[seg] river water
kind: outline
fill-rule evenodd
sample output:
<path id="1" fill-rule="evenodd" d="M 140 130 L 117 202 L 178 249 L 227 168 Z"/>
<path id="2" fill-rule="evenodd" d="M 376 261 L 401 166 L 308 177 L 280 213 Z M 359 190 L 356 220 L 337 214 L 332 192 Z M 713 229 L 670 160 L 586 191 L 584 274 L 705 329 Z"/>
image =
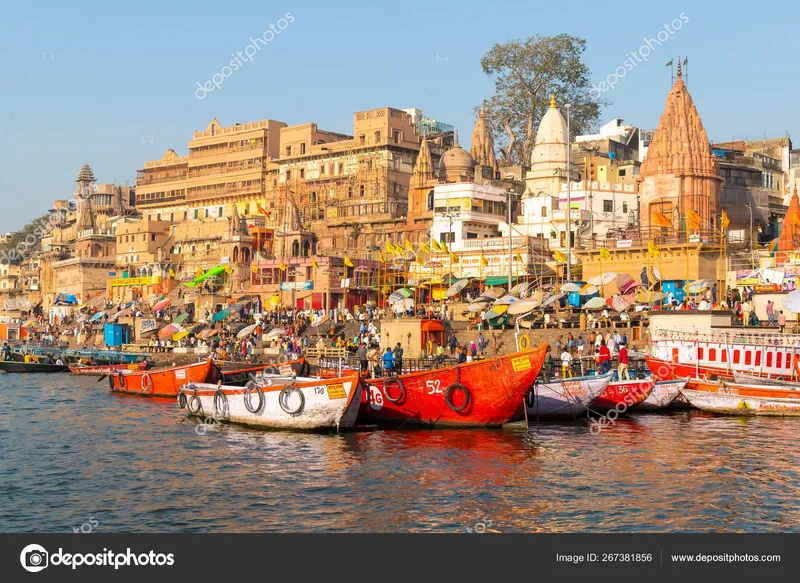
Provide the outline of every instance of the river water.
<path id="1" fill-rule="evenodd" d="M 800 419 L 715 417 L 695 412 L 632 415 L 594 434 L 586 422 L 514 426 L 499 430 L 366 429 L 342 435 L 324 435 L 263 432 L 232 426 L 204 426 L 189 418 L 173 403 L 109 395 L 106 381 L 62 375 L 0 375 L 0 531 L 7 532 L 232 532 L 459 532 L 487 527 L 501 532 L 775 532 L 800 531 L 798 434 Z"/>

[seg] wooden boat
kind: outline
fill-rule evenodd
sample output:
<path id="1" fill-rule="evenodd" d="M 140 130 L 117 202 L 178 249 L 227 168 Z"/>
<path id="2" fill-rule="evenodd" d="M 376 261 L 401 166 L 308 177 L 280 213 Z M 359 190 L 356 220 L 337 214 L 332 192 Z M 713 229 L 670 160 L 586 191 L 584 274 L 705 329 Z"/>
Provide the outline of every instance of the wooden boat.
<path id="1" fill-rule="evenodd" d="M 47 364 L 34 362 L 0 361 L 0 370 L 9 373 L 60 373 L 69 372 L 69 368 L 67 365 Z"/>
<path id="2" fill-rule="evenodd" d="M 280 363 L 269 363 L 254 367 L 249 367 L 232 370 L 222 370 L 223 384 L 227 386 L 243 386 L 251 380 L 256 380 L 260 378 L 269 376 L 274 377 L 280 376 L 287 377 L 310 377 L 311 367 L 304 357 L 297 360 Z"/>
<path id="3" fill-rule="evenodd" d="M 264 429 L 284 429 L 312 431 L 349 428 L 355 424 L 358 415 L 360 399 L 364 389 L 364 384 L 359 373 L 354 371 L 334 379 L 282 379 L 269 387 L 252 382 L 245 387 L 235 387 L 202 383 L 186 384 L 180 391 L 178 398 L 179 406 L 187 408 L 189 415 Z"/>
<path id="4" fill-rule="evenodd" d="M 710 366 L 700 366 L 693 364 L 674 362 L 656 358 L 649 356 L 645 356 L 645 360 L 649 368 L 654 379 L 661 380 L 673 380 L 686 377 L 712 379 L 733 379 L 733 371 L 726 368 L 721 368 Z"/>
<path id="5" fill-rule="evenodd" d="M 768 385 L 785 387 L 790 388 L 800 389 L 800 383 L 778 379 L 761 377 L 749 374 L 734 371 L 733 376 L 736 384 L 755 385 Z"/>
<path id="6" fill-rule="evenodd" d="M 526 397 L 526 410 L 528 419 L 554 419 L 573 418 L 585 413 L 588 407 L 605 389 L 611 380 L 612 372 L 604 375 L 580 377 L 544 383 L 535 383 L 533 388 Z"/>
<path id="7" fill-rule="evenodd" d="M 544 361 L 546 343 L 535 349 L 443 368 L 416 372 L 393 377 L 370 379 L 361 400 L 360 420 L 367 422 L 382 422 L 431 426 L 501 426 L 522 416 L 525 394 L 531 389 Z"/>
<path id="8" fill-rule="evenodd" d="M 101 376 L 112 374 L 122 371 L 143 371 L 148 367 L 149 362 L 144 362 L 109 365 L 69 365 L 69 371 L 74 374 L 79 375 Z"/>
<path id="9" fill-rule="evenodd" d="M 222 379 L 219 367 L 210 359 L 189 365 L 150 371 L 119 371 L 115 374 L 109 376 L 109 382 L 112 392 L 117 392 L 139 396 L 169 398 L 173 398 L 177 396 L 182 386 L 188 383 L 213 383 Z"/>
<path id="10" fill-rule="evenodd" d="M 789 387 L 771 385 L 749 385 L 715 381 L 709 381 L 701 379 L 690 379 L 686 387 L 689 390 L 760 398 L 766 398 L 791 399 L 800 400 L 800 391 Z"/>
<path id="11" fill-rule="evenodd" d="M 593 401 L 589 407 L 589 411 L 604 413 L 613 410 L 622 413 L 644 402 L 653 390 L 655 384 L 651 379 L 610 382 L 603 392 Z"/>
<path id="12" fill-rule="evenodd" d="M 661 381 L 657 381 L 651 393 L 643 402 L 636 406 L 636 411 L 658 411 L 663 410 L 670 406 L 680 396 L 680 389 L 684 388 L 689 380 L 687 377 L 682 379 Z"/>
<path id="13" fill-rule="evenodd" d="M 693 406 L 703 411 L 722 414 L 747 416 L 756 415 L 779 416 L 800 416 L 800 399 L 794 398 L 762 397 L 747 396 L 727 393 L 685 389 L 680 391 Z"/>

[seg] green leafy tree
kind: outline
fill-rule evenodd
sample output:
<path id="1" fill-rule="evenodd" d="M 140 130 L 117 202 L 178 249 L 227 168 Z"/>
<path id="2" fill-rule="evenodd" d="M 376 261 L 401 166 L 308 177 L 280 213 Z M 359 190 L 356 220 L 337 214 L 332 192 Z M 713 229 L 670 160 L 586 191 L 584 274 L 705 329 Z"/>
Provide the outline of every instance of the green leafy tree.
<path id="1" fill-rule="evenodd" d="M 36 252 L 40 251 L 42 234 L 50 231 L 52 227 L 49 223 L 52 215 L 45 215 L 35 219 L 24 226 L 22 230 L 12 233 L 12 236 L 7 240 L 0 242 L 0 254 L 4 257 L 14 257 L 13 263 L 17 264 L 21 263 L 23 258 L 27 257 Z M 19 251 L 25 252 L 20 255 Z"/>
<path id="2" fill-rule="evenodd" d="M 581 59 L 587 42 L 579 37 L 561 34 L 556 36 L 534 36 L 524 40 L 513 40 L 493 46 L 481 60 L 482 70 L 495 79 L 495 94 L 483 101 L 482 106 L 493 129 L 504 165 L 521 164 L 530 165 L 537 126 L 549 106 L 551 94 L 555 94 L 560 106 L 571 104 L 570 124 L 573 135 L 590 131 L 597 123 L 602 107 L 610 103 L 591 94 L 590 71 Z"/>

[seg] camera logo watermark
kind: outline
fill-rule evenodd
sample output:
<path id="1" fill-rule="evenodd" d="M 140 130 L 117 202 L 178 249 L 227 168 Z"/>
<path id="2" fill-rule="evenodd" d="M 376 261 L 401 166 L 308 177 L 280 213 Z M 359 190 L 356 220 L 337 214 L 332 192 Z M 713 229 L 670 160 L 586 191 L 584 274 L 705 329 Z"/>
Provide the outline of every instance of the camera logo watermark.
<path id="1" fill-rule="evenodd" d="M 97 566 L 112 567 L 117 571 L 120 567 L 139 566 L 173 566 L 175 562 L 173 553 L 157 553 L 152 550 L 146 553 L 133 553 L 129 547 L 124 553 L 117 553 L 104 547 L 102 552 L 94 553 L 65 553 L 61 547 L 51 556 L 45 548 L 37 544 L 30 544 L 23 548 L 20 554 L 20 561 L 23 568 L 30 572 L 38 572 L 50 566 L 67 566 L 74 570 L 80 566 Z"/>
<path id="2" fill-rule="evenodd" d="M 644 43 L 638 49 L 627 54 L 623 63 L 619 66 L 602 81 L 592 86 L 590 92 L 595 99 L 607 91 L 614 90 L 618 82 L 637 67 L 641 62 L 648 62 L 650 55 L 666 42 L 690 20 L 686 13 L 681 13 L 678 18 L 673 19 L 670 23 L 665 23 L 663 28 L 653 37 L 643 37 Z"/>
<path id="3" fill-rule="evenodd" d="M 243 67 L 245 63 L 253 61 L 256 54 L 270 43 L 296 19 L 288 12 L 274 24 L 270 22 L 269 27 L 260 37 L 249 37 L 250 44 L 245 47 L 244 51 L 239 51 L 231 54 L 234 58 L 217 73 L 204 83 L 196 82 L 197 88 L 194 93 L 196 98 L 200 100 L 205 99 L 207 94 L 220 89 L 226 78 L 230 77 L 236 71 Z"/>
<path id="4" fill-rule="evenodd" d="M 23 568 L 29 572 L 38 572 L 46 568 L 49 563 L 49 554 L 43 547 L 37 544 L 31 544 L 24 547 L 20 555 L 20 561 Z"/>

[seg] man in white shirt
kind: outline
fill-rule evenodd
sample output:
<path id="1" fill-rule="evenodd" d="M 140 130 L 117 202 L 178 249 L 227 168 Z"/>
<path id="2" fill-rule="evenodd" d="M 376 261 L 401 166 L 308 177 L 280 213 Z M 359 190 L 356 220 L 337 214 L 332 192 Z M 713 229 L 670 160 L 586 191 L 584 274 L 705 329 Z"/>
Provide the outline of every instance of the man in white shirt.
<path id="1" fill-rule="evenodd" d="M 561 356 L 562 369 L 561 378 L 572 378 L 571 367 L 572 357 L 566 347 L 562 353 Z"/>

